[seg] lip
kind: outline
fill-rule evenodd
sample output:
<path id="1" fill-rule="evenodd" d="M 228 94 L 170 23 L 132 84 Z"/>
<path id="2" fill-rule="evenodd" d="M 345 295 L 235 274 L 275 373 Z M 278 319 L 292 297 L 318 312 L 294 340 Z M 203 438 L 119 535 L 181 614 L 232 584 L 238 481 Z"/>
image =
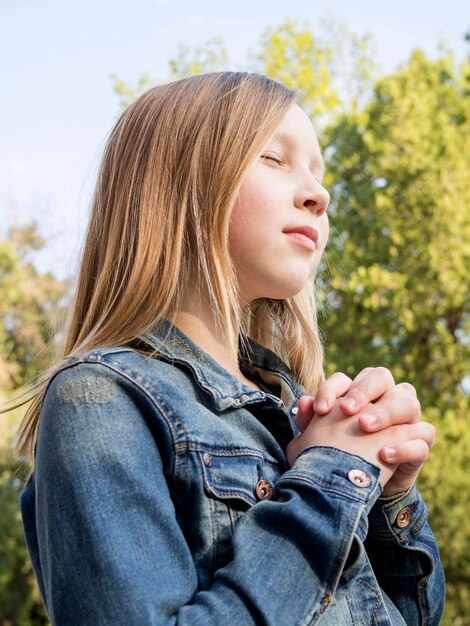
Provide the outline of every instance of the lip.
<path id="1" fill-rule="evenodd" d="M 313 251 L 315 250 L 318 239 L 318 233 L 315 229 L 310 226 L 305 225 L 284 230 L 283 233 L 289 236 L 300 244 L 309 249 Z"/>

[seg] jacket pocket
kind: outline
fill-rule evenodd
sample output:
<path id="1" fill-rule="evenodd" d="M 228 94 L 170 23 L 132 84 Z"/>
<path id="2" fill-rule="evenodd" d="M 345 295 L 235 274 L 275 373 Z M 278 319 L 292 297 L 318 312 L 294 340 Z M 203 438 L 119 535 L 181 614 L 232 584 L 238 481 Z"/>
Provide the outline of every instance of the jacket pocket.
<path id="1" fill-rule="evenodd" d="M 213 565 L 216 569 L 232 559 L 232 538 L 236 525 L 250 507 L 261 501 L 275 498 L 275 485 L 281 473 L 279 468 L 275 465 L 266 461 L 262 455 L 256 451 L 250 450 L 233 450 L 207 449 L 199 453 L 203 476 L 204 488 L 208 501 L 210 512 L 211 530 L 213 538 Z"/>

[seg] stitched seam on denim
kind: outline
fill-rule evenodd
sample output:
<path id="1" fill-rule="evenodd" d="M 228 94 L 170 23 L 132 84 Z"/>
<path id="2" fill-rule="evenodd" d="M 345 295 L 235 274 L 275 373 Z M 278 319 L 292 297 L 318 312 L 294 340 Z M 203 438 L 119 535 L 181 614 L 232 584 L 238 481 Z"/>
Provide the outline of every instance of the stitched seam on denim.
<path id="1" fill-rule="evenodd" d="M 364 581 L 358 578 L 357 583 L 359 584 L 366 588 L 370 591 L 374 593 L 377 599 L 376 602 L 369 624 L 372 625 L 376 614 L 380 605 L 381 600 L 380 599 L 380 594 L 372 587 L 367 583 Z"/>
<path id="2" fill-rule="evenodd" d="M 126 367 L 125 365 L 119 364 L 119 366 L 108 362 L 102 362 L 100 363 L 120 375 L 140 390 L 151 402 L 155 407 L 162 418 L 168 425 L 173 437 L 173 443 L 174 445 L 178 437 L 178 432 L 175 426 L 184 432 L 185 429 L 183 423 L 179 420 L 178 416 L 159 392 L 155 390 L 151 380 L 132 369 Z M 173 419 L 167 419 L 170 415 Z"/>
<path id="3" fill-rule="evenodd" d="M 216 513 L 215 506 L 215 502 L 209 498 L 208 501 L 209 511 L 211 546 L 210 544 L 211 556 L 210 560 L 211 566 L 211 570 L 214 571 L 216 566 L 217 558 L 217 551 L 216 549 L 218 545 L 217 539 L 217 535 L 214 522 Z"/>
<path id="4" fill-rule="evenodd" d="M 320 603 L 326 594 L 330 593 L 334 596 L 335 591 L 346 561 L 347 556 L 351 549 L 354 538 L 354 530 L 358 523 L 358 518 L 360 519 L 361 511 L 357 512 L 355 519 L 352 515 L 348 515 L 346 524 L 347 534 L 350 539 L 347 551 L 340 565 L 340 567 L 334 578 L 332 576 L 330 581 L 326 582 L 323 594 L 320 599 Z M 312 609 L 300 626 L 311 626 L 316 618 L 322 616 L 328 607 L 323 608 L 323 611 L 321 605 L 319 609 L 312 607 Z"/>
<path id="5" fill-rule="evenodd" d="M 292 392 L 294 396 L 301 397 L 297 393 L 296 388 L 292 384 L 292 379 L 290 379 L 283 373 L 277 370 L 268 368 L 262 367 L 258 365 L 254 365 L 247 360 L 242 358 L 239 363 L 249 365 L 253 368 L 268 373 L 275 374 L 281 378 L 288 385 Z"/>
<path id="6" fill-rule="evenodd" d="M 203 467 L 203 478 L 204 484 L 211 494 L 218 498 L 223 499 L 232 497 L 241 499 L 250 505 L 256 504 L 257 500 L 253 492 L 255 486 L 245 487 L 236 487 L 224 486 L 211 480 L 210 472 Z M 254 453 L 250 448 L 248 453 L 241 453 L 227 450 L 219 454 L 217 448 L 215 453 L 211 448 L 202 446 L 189 446 L 180 449 L 185 450 L 190 449 L 200 454 L 209 450 L 214 457 L 220 456 L 226 459 L 233 459 L 249 457 L 258 474 L 259 472 L 260 460 L 264 466 L 268 466 L 278 473 L 279 467 L 265 460 L 263 456 L 258 453 Z"/>
<path id="7" fill-rule="evenodd" d="M 197 452 L 211 452 L 214 456 L 229 457 L 249 456 L 259 460 L 263 460 L 265 464 L 279 470 L 281 466 L 276 462 L 271 461 L 264 456 L 258 449 L 250 448 L 236 448 L 232 447 L 229 449 L 225 449 L 220 447 L 193 442 L 189 440 L 184 443 L 179 442 L 175 445 L 175 449 L 189 450 Z"/>
<path id="8" fill-rule="evenodd" d="M 396 529 L 390 524 L 387 516 L 387 527 L 389 531 L 374 530 L 370 532 L 370 536 L 391 542 L 396 540 L 401 544 L 406 545 L 409 540 L 417 537 L 428 519 L 428 514 L 423 514 L 417 521 L 405 529 Z"/>
<path id="9" fill-rule="evenodd" d="M 96 361 L 83 360 L 72 364 L 68 367 L 71 367 L 80 363 L 84 363 L 92 365 L 101 365 L 113 371 L 142 392 L 143 395 L 149 400 L 156 410 L 167 426 L 171 434 L 173 451 L 176 452 L 175 448 L 175 444 L 177 437 L 177 433 L 172 422 L 168 419 L 163 410 L 158 404 L 156 400 L 150 392 L 138 381 L 133 379 L 128 373 L 127 368 L 123 367 L 122 370 L 107 362 L 104 362 L 100 360 Z M 175 471 L 175 457 L 172 461 Z M 169 413 L 173 413 L 169 406 Z M 144 379 L 142 376 L 141 378 L 142 382 Z M 164 401 L 162 404 L 166 404 Z"/>
<path id="10" fill-rule="evenodd" d="M 412 528 L 408 528 L 401 531 L 393 530 L 394 534 L 401 545 L 408 546 L 409 542 L 414 539 L 418 537 L 420 531 L 421 531 L 427 520 L 427 515 L 422 519 L 418 520 L 413 526 Z"/>
<path id="11" fill-rule="evenodd" d="M 250 399 L 243 401 L 246 404 L 254 403 L 265 398 L 267 394 L 265 392 L 256 390 L 252 391 L 249 388 L 241 390 L 236 396 L 233 392 L 225 393 L 218 389 L 207 379 L 203 369 L 189 361 L 173 356 L 171 360 L 190 369 L 194 375 L 196 379 L 204 383 L 203 389 L 207 392 L 217 401 L 230 399 L 235 400 L 240 400 L 242 396 L 246 396 Z"/>
<path id="12" fill-rule="evenodd" d="M 252 498 L 248 496 L 247 492 L 234 492 L 228 491 L 221 494 L 216 492 L 212 490 L 210 485 L 206 485 L 209 490 L 211 495 L 224 502 L 228 499 L 239 499 L 245 502 L 251 506 L 257 503 L 256 498 Z M 211 500 L 211 498 L 208 499 Z"/>
<path id="13" fill-rule="evenodd" d="M 361 530 L 362 534 L 360 535 L 360 539 L 363 543 L 368 533 L 368 524 L 364 521 L 363 520 L 362 515 L 359 520 L 358 527 L 357 526 L 358 534 Z"/>
<path id="14" fill-rule="evenodd" d="M 428 617 L 431 613 L 431 608 L 428 601 L 428 595 L 425 588 L 428 585 L 430 577 L 434 570 L 430 574 L 423 577 L 418 583 L 418 599 L 417 603 L 419 612 L 422 618 L 422 623 L 426 625 Z M 429 555 L 427 556 L 431 556 L 431 560 L 434 561 L 433 556 Z"/>
<path id="15" fill-rule="evenodd" d="M 390 516 L 387 511 L 387 507 L 384 507 L 383 513 L 386 525 L 385 530 L 374 530 L 370 532 L 371 536 L 384 540 L 395 542 L 405 546 L 407 545 L 409 541 L 417 536 L 427 521 L 428 517 L 428 512 L 426 508 L 422 515 L 409 527 L 405 529 L 398 529 L 394 527 L 395 517 L 390 518 Z"/>
<path id="16" fill-rule="evenodd" d="M 280 463 L 276 460 L 272 461 L 261 453 L 260 450 L 251 448 L 233 448 L 227 449 L 221 448 L 207 444 L 203 444 L 192 442 L 189 439 L 183 442 L 180 441 L 175 443 L 174 448 L 177 453 L 186 451 L 201 452 L 209 452 L 215 456 L 228 457 L 250 456 L 263 461 L 265 465 L 273 469 L 281 475 L 289 468 Z"/>
<path id="17" fill-rule="evenodd" d="M 234 456 L 252 456 L 264 460 L 264 456 L 259 450 L 252 448 L 238 448 L 232 447 L 226 449 L 204 444 L 194 442 L 188 439 L 185 443 L 178 442 L 174 447 L 198 452 L 212 452 L 216 456 L 225 456 L 229 457 Z"/>
<path id="18" fill-rule="evenodd" d="M 288 478 L 294 478 L 312 486 L 320 486 L 331 492 L 334 492 L 340 495 L 346 495 L 356 496 L 352 499 L 366 504 L 373 492 L 365 492 L 368 497 L 357 497 L 361 495 L 356 491 L 347 487 L 348 486 L 343 487 L 329 483 L 315 477 L 307 476 L 297 473 L 290 473 Z M 282 476 L 280 480 L 282 480 Z"/>

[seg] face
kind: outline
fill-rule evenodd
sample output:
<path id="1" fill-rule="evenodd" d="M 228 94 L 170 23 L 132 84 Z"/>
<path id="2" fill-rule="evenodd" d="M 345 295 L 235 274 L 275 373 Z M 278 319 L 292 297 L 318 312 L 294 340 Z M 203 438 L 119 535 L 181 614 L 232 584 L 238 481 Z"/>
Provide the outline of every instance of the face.
<path id="1" fill-rule="evenodd" d="M 242 299 L 245 304 L 257 298 L 285 299 L 300 292 L 317 269 L 328 238 L 328 219 L 326 213 L 330 195 L 322 185 L 324 166 L 318 142 L 309 118 L 297 104 L 292 104 L 274 137 L 265 147 L 261 154 L 248 170 L 240 188 L 239 196 L 232 212 L 229 233 L 229 245 L 239 284 Z"/>

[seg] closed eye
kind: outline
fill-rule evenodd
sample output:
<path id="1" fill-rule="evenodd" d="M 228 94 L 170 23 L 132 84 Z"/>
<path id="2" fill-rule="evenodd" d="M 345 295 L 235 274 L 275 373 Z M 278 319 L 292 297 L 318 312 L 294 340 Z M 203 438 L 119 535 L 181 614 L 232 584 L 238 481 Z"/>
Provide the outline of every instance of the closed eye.
<path id="1" fill-rule="evenodd" d="M 263 154 L 262 153 L 261 158 L 265 159 L 270 160 L 280 165 L 284 164 L 283 163 L 280 159 L 275 156 L 274 156 L 271 154 Z"/>

